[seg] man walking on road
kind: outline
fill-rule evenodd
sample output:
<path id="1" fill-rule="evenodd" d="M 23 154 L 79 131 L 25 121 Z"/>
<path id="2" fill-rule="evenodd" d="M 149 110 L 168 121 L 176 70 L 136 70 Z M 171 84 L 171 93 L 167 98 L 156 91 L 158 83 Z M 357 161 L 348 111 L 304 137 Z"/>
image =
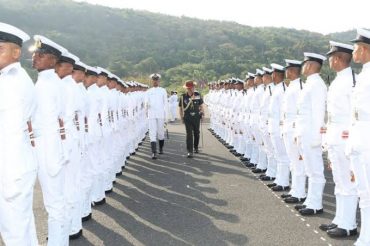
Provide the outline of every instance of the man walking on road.
<path id="1" fill-rule="evenodd" d="M 204 115 L 203 110 L 203 100 L 199 92 L 195 92 L 194 88 L 196 84 L 194 81 L 187 81 L 184 86 L 188 91 L 182 95 L 179 102 L 180 112 L 180 116 L 182 120 L 185 124 L 186 130 L 186 140 L 188 153 L 187 155 L 188 159 L 193 157 L 193 152 L 198 153 L 199 140 L 200 130 L 200 122 L 203 115 Z"/>
<path id="2" fill-rule="evenodd" d="M 163 154 L 164 138 L 164 126 L 167 114 L 166 110 L 168 109 L 167 102 L 168 104 L 167 97 L 167 93 L 165 89 L 159 86 L 160 78 L 161 78 L 160 74 L 153 74 L 149 77 L 152 79 L 152 83 L 153 87 L 148 90 L 147 93 L 146 103 L 147 107 L 147 113 L 149 125 L 149 134 L 151 145 L 152 155 L 152 159 L 157 159 L 157 149 L 156 145 L 157 143 L 157 137 L 159 141 L 159 154 Z"/>

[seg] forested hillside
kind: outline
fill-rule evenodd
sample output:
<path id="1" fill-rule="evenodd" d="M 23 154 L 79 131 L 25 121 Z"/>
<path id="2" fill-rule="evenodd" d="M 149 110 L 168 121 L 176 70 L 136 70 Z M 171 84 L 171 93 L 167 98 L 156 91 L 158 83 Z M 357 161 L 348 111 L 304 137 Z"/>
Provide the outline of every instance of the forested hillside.
<path id="1" fill-rule="evenodd" d="M 0 21 L 9 23 L 19 27 L 31 34 L 42 34 L 58 42 L 77 55 L 85 62 L 90 65 L 98 65 L 107 68 L 126 79 L 133 78 L 143 81 L 147 80 L 147 76 L 154 72 L 162 73 L 165 86 L 175 87 L 187 79 L 195 79 L 199 81 L 210 81 L 231 76 L 243 78 L 248 71 L 254 72 L 256 68 L 273 62 L 282 63 L 284 58 L 301 59 L 304 51 L 324 53 L 328 50 L 328 42 L 330 38 L 346 41 L 354 36 L 354 32 L 337 33 L 327 36 L 316 33 L 283 28 L 256 28 L 231 22 L 207 21 L 184 17 L 175 17 L 142 11 L 136 11 L 128 9 L 117 9 L 74 2 L 70 0 L 0 0 Z M 328 78 L 329 72 L 326 66 L 324 72 L 324 78 Z M 27 54 L 25 64 L 30 67 L 29 54 Z M 29 41 L 28 46 L 33 43 Z"/>

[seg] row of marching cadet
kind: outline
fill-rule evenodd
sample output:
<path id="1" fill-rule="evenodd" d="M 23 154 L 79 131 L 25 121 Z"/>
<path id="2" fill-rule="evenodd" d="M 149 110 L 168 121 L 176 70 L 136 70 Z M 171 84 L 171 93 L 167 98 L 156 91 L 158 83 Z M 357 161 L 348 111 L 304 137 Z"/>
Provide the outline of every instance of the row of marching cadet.
<path id="1" fill-rule="evenodd" d="M 47 244 L 54 246 L 69 244 L 69 240 L 79 238 L 82 234 L 82 222 L 92 218 L 92 206 L 97 206 L 105 203 L 105 195 L 112 191 L 116 176 L 121 175 L 127 159 L 134 154 L 145 138 L 148 128 L 145 106 L 145 92 L 148 86 L 135 82 L 125 82 L 104 68 L 86 65 L 76 56 L 59 44 L 41 35 L 35 35 L 32 50 L 32 67 L 39 73 L 35 84 L 20 63 L 23 43 L 30 39 L 29 35 L 18 28 L 5 23 L 0 23 L 0 231 L 3 242 L 7 245 L 39 245 L 36 232 L 34 215 L 32 210 L 34 186 L 37 178 L 41 187 L 44 204 L 48 217 L 48 227 Z"/>
<path id="2" fill-rule="evenodd" d="M 270 181 L 267 185 L 275 192 L 282 192 L 281 196 L 287 204 L 293 204 L 302 216 L 314 216 L 324 213 L 323 200 L 323 193 L 326 181 L 324 171 L 323 150 L 327 150 L 335 187 L 336 208 L 335 217 L 328 223 L 317 226 L 332 238 L 346 238 L 358 235 L 356 213 L 359 204 L 361 215 L 361 232 L 354 245 L 361 246 L 370 246 L 370 147 L 368 143 L 370 136 L 370 31 L 358 28 L 356 38 L 352 41 L 354 45 L 330 41 L 330 49 L 326 56 L 315 53 L 304 53 L 304 61 L 285 59 L 285 66 L 274 63 L 267 67 L 257 69 L 255 73 L 248 73 L 245 81 L 234 78 L 211 83 L 209 93 L 204 99 L 210 110 L 210 130 L 227 148 L 264 181 Z M 321 67 L 327 59 L 331 70 L 336 71 L 336 76 L 328 88 L 320 75 Z M 350 65 L 352 61 L 362 65 L 362 71 L 356 76 Z M 324 121 L 327 112 L 327 122 Z"/>

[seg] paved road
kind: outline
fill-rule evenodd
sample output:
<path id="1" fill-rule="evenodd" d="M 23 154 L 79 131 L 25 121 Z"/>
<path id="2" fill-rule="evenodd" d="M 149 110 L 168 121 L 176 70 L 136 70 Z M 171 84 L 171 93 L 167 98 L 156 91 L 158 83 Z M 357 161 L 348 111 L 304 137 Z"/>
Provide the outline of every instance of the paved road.
<path id="1" fill-rule="evenodd" d="M 296 213 L 292 206 L 288 206 L 274 193 L 251 172 L 206 130 L 208 125 L 203 125 L 204 135 L 204 145 L 200 153 L 193 159 L 185 158 L 185 141 L 184 126 L 178 123 L 169 124 L 170 137 L 165 146 L 165 154 L 155 161 L 151 161 L 149 153 L 150 149 L 149 142 L 145 142 L 136 155 L 130 159 L 124 175 L 118 178 L 114 188 L 114 192 L 108 195 L 106 204 L 93 209 L 93 219 L 84 224 L 84 237 L 71 242 L 71 245 L 154 245 L 158 246 L 171 245 L 254 245 L 258 246 L 285 245 L 353 245 L 355 238 L 342 241 L 330 239 L 317 228 L 320 223 L 327 222 L 332 218 L 335 210 L 332 179 L 327 173 L 328 184 L 325 195 L 325 214 L 315 217 L 303 218 Z M 40 243 L 45 244 L 46 232 L 46 216 L 42 203 L 42 198 L 38 185 L 35 191 L 35 215 Z"/>

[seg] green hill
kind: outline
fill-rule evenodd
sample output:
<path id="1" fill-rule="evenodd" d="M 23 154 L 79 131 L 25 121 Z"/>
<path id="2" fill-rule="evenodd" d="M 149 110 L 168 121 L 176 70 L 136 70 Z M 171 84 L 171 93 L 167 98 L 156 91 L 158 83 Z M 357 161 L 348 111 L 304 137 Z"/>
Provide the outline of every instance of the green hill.
<path id="1" fill-rule="evenodd" d="M 284 58 L 301 59 L 304 51 L 324 53 L 328 50 L 328 40 L 334 37 L 343 38 L 347 37 L 338 33 L 333 36 L 326 36 L 316 33 L 284 28 L 257 28 L 241 25 L 233 22 L 207 21 L 184 17 L 176 17 L 142 11 L 136 11 L 128 9 L 117 9 L 74 2 L 70 0 L 38 0 L 34 1 L 22 0 L 0 0 L 0 21 L 12 24 L 21 28 L 31 34 L 42 34 L 58 42 L 77 55 L 87 64 L 105 67 L 126 79 L 135 78 L 141 81 L 146 81 L 150 73 L 159 72 L 163 75 L 164 85 L 173 88 L 177 86 L 187 79 L 195 79 L 199 81 L 210 81 L 233 76 L 243 78 L 248 71 L 254 72 L 256 68 L 274 62 L 283 64 Z M 324 71 L 324 78 L 331 74 L 325 66 Z M 25 58 L 31 58 L 28 53 Z M 30 62 L 24 64 L 30 66 Z"/>

